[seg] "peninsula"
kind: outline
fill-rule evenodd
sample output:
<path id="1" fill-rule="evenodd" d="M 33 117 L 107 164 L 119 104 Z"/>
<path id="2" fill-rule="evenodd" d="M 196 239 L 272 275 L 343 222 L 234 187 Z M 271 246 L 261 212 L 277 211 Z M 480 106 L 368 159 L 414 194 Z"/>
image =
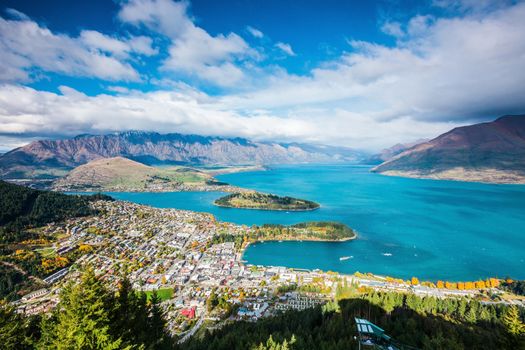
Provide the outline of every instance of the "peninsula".
<path id="1" fill-rule="evenodd" d="M 338 222 L 324 221 L 312 221 L 310 222 L 304 222 L 288 226 L 277 224 L 266 224 L 255 228 L 254 232 L 255 240 L 259 241 L 276 240 L 296 240 L 319 241 L 346 241 L 356 239 L 357 235 L 353 229 L 344 224 Z"/>
<path id="2" fill-rule="evenodd" d="M 298 211 L 317 210 L 321 205 L 312 201 L 285 196 L 283 197 L 272 194 L 266 194 L 253 191 L 248 191 L 229 194 L 214 201 L 215 205 L 223 207 L 248 209 L 269 210 Z"/>

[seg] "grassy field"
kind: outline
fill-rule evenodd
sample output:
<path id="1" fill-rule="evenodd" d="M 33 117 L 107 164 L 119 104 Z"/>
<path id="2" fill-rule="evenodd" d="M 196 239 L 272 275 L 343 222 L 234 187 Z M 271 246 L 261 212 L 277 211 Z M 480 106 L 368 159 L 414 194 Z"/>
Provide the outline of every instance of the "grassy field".
<path id="1" fill-rule="evenodd" d="M 121 157 L 99 159 L 80 166 L 74 169 L 65 177 L 57 181 L 54 186 L 58 189 L 74 190 L 123 191 L 140 191 L 150 189 L 172 189 L 182 185 L 191 187 L 198 186 L 204 186 L 209 181 L 213 179 L 212 176 L 196 169 L 178 166 L 162 167 L 153 167 Z"/>
<path id="2" fill-rule="evenodd" d="M 174 292 L 173 288 L 161 288 L 157 290 L 157 293 L 161 300 L 164 301 L 169 299 L 172 298 Z M 146 291 L 145 293 L 147 296 L 148 301 L 151 297 L 153 293 L 152 291 Z"/>
<path id="3" fill-rule="evenodd" d="M 37 250 L 43 258 L 53 258 L 56 256 L 56 252 L 55 248 L 51 247 L 45 247 L 47 248 L 37 249 Z"/>

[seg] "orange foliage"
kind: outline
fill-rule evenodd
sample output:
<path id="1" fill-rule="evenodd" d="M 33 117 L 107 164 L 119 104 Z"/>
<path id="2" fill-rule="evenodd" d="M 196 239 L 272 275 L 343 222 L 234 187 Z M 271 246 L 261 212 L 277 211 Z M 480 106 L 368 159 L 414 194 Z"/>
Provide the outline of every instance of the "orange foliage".
<path id="1" fill-rule="evenodd" d="M 41 265 L 45 273 L 48 273 L 53 271 L 59 268 L 63 268 L 69 264 L 69 260 L 65 257 L 58 256 L 52 259 L 43 259 L 41 263 Z"/>

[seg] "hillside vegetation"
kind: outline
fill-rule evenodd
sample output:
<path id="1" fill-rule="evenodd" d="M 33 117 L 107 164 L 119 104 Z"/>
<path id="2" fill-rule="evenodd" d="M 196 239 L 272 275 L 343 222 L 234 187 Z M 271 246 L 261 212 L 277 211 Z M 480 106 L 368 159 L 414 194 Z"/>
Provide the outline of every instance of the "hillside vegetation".
<path id="1" fill-rule="evenodd" d="M 341 223 L 335 222 L 306 222 L 288 226 L 277 224 L 265 224 L 261 226 L 255 226 L 246 235 L 236 235 L 226 232 L 222 232 L 214 237 L 211 243 L 214 244 L 228 242 L 234 242 L 237 249 L 241 250 L 248 243 L 263 241 L 288 240 L 325 241 L 343 241 L 355 239 L 357 236 L 353 229 Z"/>
<path id="2" fill-rule="evenodd" d="M 75 260 L 79 252 L 75 251 L 61 257 L 49 257 L 42 248 L 48 247 L 56 237 L 43 232 L 39 227 L 51 222 L 61 221 L 70 218 L 97 214 L 89 205 L 90 201 L 102 199 L 111 201 L 111 197 L 103 195 L 81 196 L 67 195 L 53 192 L 36 190 L 0 181 L 0 244 L 0 298 L 17 299 L 19 295 L 42 286 L 38 279 L 68 265 Z"/>
<path id="3" fill-rule="evenodd" d="M 78 283 L 70 282 L 61 289 L 59 305 L 49 314 L 27 317 L 15 313 L 11 307 L 0 304 L 0 343 L 4 350 L 46 349 L 173 349 L 173 340 L 165 329 L 166 323 L 158 296 L 154 291 L 148 299 L 145 293 L 132 291 L 130 281 L 124 277 L 118 284 L 118 290 L 114 291 L 90 270 L 86 270 Z"/>
<path id="4" fill-rule="evenodd" d="M 336 222 L 313 221 L 311 222 L 304 222 L 288 226 L 277 224 L 265 224 L 255 230 L 255 234 L 259 236 L 258 240 L 274 239 L 287 240 L 301 239 L 310 240 L 321 240 L 334 241 L 347 240 L 355 238 L 356 234 L 353 229 L 344 224 Z"/>
<path id="5" fill-rule="evenodd" d="M 509 349 L 523 349 L 525 338 L 525 327 L 522 314 L 516 306 L 484 305 L 474 300 L 448 298 L 420 297 L 410 294 L 367 292 L 357 295 L 347 295 L 355 286 L 338 285 L 337 300 L 318 307 L 300 311 L 289 311 L 253 322 L 227 322 L 220 328 L 200 332 L 183 344 L 175 344 L 174 339 L 168 334 L 158 295 L 153 293 L 148 302 L 145 293 L 135 293 L 126 277 L 120 280 L 116 293 L 91 271 L 86 270 L 78 284 L 69 283 L 62 289 L 59 304 L 50 315 L 27 317 L 14 313 L 12 307 L 0 305 L 0 340 L 3 349 L 118 349 L 131 348 L 136 349 L 225 350 L 237 349 L 258 350 L 303 350 L 307 349 L 344 350 L 357 348 L 355 317 L 367 319 L 385 330 L 398 350 L 451 350 L 474 349 L 478 350 Z"/>
<path id="6" fill-rule="evenodd" d="M 95 160 L 74 169 L 66 176 L 56 181 L 54 185 L 54 189 L 69 191 L 158 191 L 177 190 L 184 186 L 189 188 L 206 185 L 213 182 L 213 178 L 209 175 L 198 170 L 185 167 L 153 167 L 122 157 L 114 157 Z"/>
<path id="7" fill-rule="evenodd" d="M 89 196 L 67 195 L 60 193 L 36 190 L 2 181 L 0 181 L 0 219 L 0 241 L 3 243 L 10 242 L 14 242 L 21 239 L 25 229 L 41 226 L 48 223 L 74 217 L 93 215 L 94 211 L 89 206 L 89 201 L 102 199 L 109 200 L 111 197 L 99 194 Z"/>
<path id="8" fill-rule="evenodd" d="M 441 299 L 394 293 L 368 292 L 362 295 L 347 297 L 336 302 L 331 302 L 324 306 L 302 311 L 291 311 L 255 322 L 235 322 L 212 332 L 208 331 L 199 339 L 193 339 L 179 348 L 184 350 L 275 349 L 302 350 L 307 349 L 342 350 L 357 349 L 355 317 L 367 319 L 385 330 L 387 334 L 393 338 L 398 349 L 447 350 L 473 349 L 480 350 L 507 349 L 523 349 L 525 345 L 525 329 L 520 312 L 516 307 L 487 306 L 475 301 L 468 301 L 464 299 Z M 272 342 L 277 344 L 281 347 L 271 346 Z M 287 348 L 282 347 L 286 342 Z"/>
<path id="9" fill-rule="evenodd" d="M 213 204 L 224 207 L 267 210 L 281 210 L 298 211 L 311 210 L 319 208 L 319 204 L 308 200 L 294 198 L 292 197 L 283 197 L 271 194 L 267 194 L 255 192 L 243 192 L 239 193 L 234 193 L 217 199 Z"/>

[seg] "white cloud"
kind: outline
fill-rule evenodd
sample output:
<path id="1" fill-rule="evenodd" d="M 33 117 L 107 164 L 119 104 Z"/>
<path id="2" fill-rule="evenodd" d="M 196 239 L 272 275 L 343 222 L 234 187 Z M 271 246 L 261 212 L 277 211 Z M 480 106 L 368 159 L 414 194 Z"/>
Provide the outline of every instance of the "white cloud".
<path id="1" fill-rule="evenodd" d="M 28 20 L 16 21 L 0 18 L 0 52 L 2 52 L 2 59 L 0 63 L 0 79 L 4 81 L 25 81 L 30 80 L 31 71 L 35 68 L 45 71 L 60 73 L 67 75 L 94 77 L 106 80 L 139 80 L 139 75 L 130 64 L 121 61 L 115 57 L 96 50 L 92 50 L 85 40 L 91 40 L 91 44 L 95 43 L 93 37 L 104 40 L 98 44 L 100 49 L 108 49 L 114 52 L 122 49 L 123 44 L 117 40 L 106 37 L 97 32 L 90 31 L 85 33 L 88 37 L 72 38 L 63 34 L 56 34 L 32 21 Z M 115 44 L 115 49 L 110 47 Z"/>
<path id="2" fill-rule="evenodd" d="M 89 30 L 83 30 L 80 34 L 80 41 L 90 48 L 96 49 L 117 55 L 121 56 L 125 56 L 130 49 L 129 45 L 122 41 L 105 35 L 97 31 Z"/>
<path id="3" fill-rule="evenodd" d="M 103 94 L 91 97 L 65 86 L 60 88 L 61 95 L 49 92 L 38 91 L 28 87 L 5 85 L 0 87 L 0 135 L 33 135 L 37 132 L 41 135 L 76 135 L 82 133 L 100 133 L 114 131 L 136 129 L 157 131 L 163 133 L 170 132 L 193 133 L 207 135 L 238 136 L 260 140 L 301 141 L 345 145 L 366 149 L 378 149 L 407 139 L 416 139 L 445 131 L 457 124 L 415 121 L 408 117 L 387 121 L 377 121 L 363 114 L 349 112 L 341 109 L 335 109 L 330 117 L 319 117 L 327 111 L 312 109 L 296 109 L 280 116 L 268 110 L 253 109 L 248 116 L 225 107 L 219 99 L 185 89 L 175 92 L 161 91 L 146 93 L 115 88 L 121 94 L 114 96 Z"/>
<path id="4" fill-rule="evenodd" d="M 194 26 L 187 14 L 188 5 L 187 1 L 176 2 L 168 0 L 131 0 L 123 5 L 118 15 L 119 19 L 124 22 L 138 26 L 143 25 L 150 29 L 174 39 L 179 37 L 183 33 L 189 30 Z"/>
<path id="5" fill-rule="evenodd" d="M 384 33 L 394 37 L 399 38 L 403 36 L 405 34 L 401 26 L 401 23 L 397 22 L 386 22 L 382 25 L 381 29 Z"/>
<path id="6" fill-rule="evenodd" d="M 195 25 L 187 13 L 188 7 L 188 2 L 176 2 L 169 0 L 133 0 L 124 5 L 119 13 L 119 18 L 123 21 L 138 26 L 142 25 L 152 30 L 165 35 L 170 38 L 172 42 L 168 50 L 169 56 L 165 61 L 162 68 L 186 75 L 193 75 L 221 86 L 230 86 L 240 81 L 245 75 L 237 63 L 248 57 L 257 57 L 256 52 L 239 36 L 235 33 L 211 35 L 203 29 Z"/>
<path id="7" fill-rule="evenodd" d="M 88 30 L 81 31 L 79 39 L 86 47 L 115 55 L 115 56 L 123 58 L 128 58 L 130 53 L 135 53 L 149 56 L 159 53 L 156 49 L 152 48 L 152 39 L 144 36 L 138 36 L 127 39 L 120 39 L 111 37 L 103 34 L 97 31 Z"/>
<path id="8" fill-rule="evenodd" d="M 197 28 L 188 32 L 179 40 L 176 40 L 169 49 L 169 57 L 164 63 L 163 69 L 166 69 L 186 73 L 191 73 L 195 74 L 201 78 L 226 86 L 231 85 L 243 78 L 243 71 L 233 63 L 235 57 L 242 56 L 248 52 L 249 48 L 242 38 L 232 32 L 227 36 L 220 34 L 215 37 L 211 37 L 203 29 Z"/>
<path id="9" fill-rule="evenodd" d="M 185 83 L 171 80 L 169 74 L 149 82 L 168 90 L 145 93 L 114 86 L 107 89 L 117 92 L 117 96 L 103 94 L 91 97 L 66 87 L 60 89 L 61 95 L 13 85 L 0 86 L 0 135 L 53 135 L 135 129 L 245 137 L 264 140 L 277 139 L 335 144 L 374 150 L 400 142 L 433 137 L 456 126 L 494 118 L 498 115 L 525 111 L 523 95 L 525 76 L 525 2 L 488 12 L 469 12 L 461 17 L 440 18 L 420 15 L 402 23 L 383 25 L 382 30 L 396 37 L 396 44 L 392 47 L 361 41 L 351 41 L 349 50 L 336 59 L 322 64 L 305 75 L 294 75 L 277 66 L 268 69 L 257 67 L 252 50 L 244 40 L 234 33 L 211 35 L 195 25 L 187 13 L 187 3 L 135 0 L 124 6 L 120 14 L 122 20 L 160 32 L 170 38 L 169 57 L 164 63 L 165 68 L 225 85 L 232 85 L 258 74 L 256 83 L 239 92 L 210 96 Z M 20 54 L 16 39 L 14 47 L 2 53 L 0 75 L 23 76 L 36 59 L 28 54 Z M 104 35 L 97 45 L 91 44 L 88 53 L 114 59 L 138 50 L 132 46 L 131 41 Z M 49 33 L 53 40 L 70 43 L 71 38 Z M 245 68 L 248 63 L 254 64 L 256 73 Z M 143 47 L 152 48 L 151 42 L 146 38 Z M 104 39 L 120 41 L 108 45 Z M 36 48 L 45 47 L 38 39 Z M 80 48 L 85 51 L 87 44 L 83 41 Z"/>
<path id="10" fill-rule="evenodd" d="M 127 42 L 130 47 L 130 51 L 147 56 L 157 55 L 159 49 L 153 48 L 153 41 L 150 37 L 142 36 L 135 36 L 127 40 Z"/>
<path id="11" fill-rule="evenodd" d="M 25 14 L 15 9 L 11 8 L 8 8 L 4 10 L 11 18 L 19 20 L 29 20 L 29 17 Z"/>
<path id="12" fill-rule="evenodd" d="M 297 76 L 282 73 L 269 79 L 267 87 L 242 94 L 223 97 L 223 103 L 232 109 L 247 110 L 263 106 L 268 109 L 287 109 L 297 106 L 323 106 L 329 110 L 324 115 L 330 115 L 330 108 L 343 107 L 348 111 L 364 114 L 377 120 L 386 120 L 404 117 L 421 120 L 458 120 L 489 119 L 505 113 L 519 113 L 525 110 L 523 95 L 525 76 L 525 20 L 525 2 L 490 14 L 483 17 L 445 18 L 439 19 L 419 16 L 409 21 L 408 35 L 398 42 L 397 47 L 388 47 L 367 42 L 351 41 L 352 52 L 343 54 L 340 58 L 311 71 L 310 76 Z"/>
<path id="13" fill-rule="evenodd" d="M 278 42 L 274 45 L 288 55 L 291 56 L 296 56 L 296 55 L 292 48 L 290 44 L 285 43 L 281 42 Z"/>
<path id="14" fill-rule="evenodd" d="M 514 0 L 434 0 L 433 3 L 434 6 L 439 7 L 446 9 L 450 11 L 460 11 L 472 13 L 478 13 L 507 7 L 513 4 Z"/>
<path id="15" fill-rule="evenodd" d="M 249 26 L 246 27 L 246 28 L 249 33 L 254 37 L 259 39 L 264 37 L 264 34 L 259 30 L 253 27 Z"/>

